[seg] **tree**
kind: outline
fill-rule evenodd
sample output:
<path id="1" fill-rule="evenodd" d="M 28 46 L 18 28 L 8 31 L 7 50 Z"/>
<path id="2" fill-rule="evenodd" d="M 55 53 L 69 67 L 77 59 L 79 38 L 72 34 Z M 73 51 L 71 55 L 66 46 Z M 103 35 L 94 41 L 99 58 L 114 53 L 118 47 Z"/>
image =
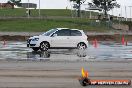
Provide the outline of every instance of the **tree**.
<path id="1" fill-rule="evenodd" d="M 74 2 L 78 5 L 76 7 L 77 9 L 77 16 L 80 17 L 80 9 L 81 5 L 87 0 L 71 0 L 69 1 Z"/>
<path id="2" fill-rule="evenodd" d="M 21 0 L 10 0 L 6 3 L 8 3 L 12 5 L 13 4 L 19 6 L 21 6 L 21 2 L 20 4 Z"/>
<path id="3" fill-rule="evenodd" d="M 109 11 L 114 8 L 116 7 L 120 8 L 120 6 L 121 5 L 117 4 L 116 0 L 94 0 L 92 1 L 95 5 L 95 6 L 102 9 L 104 13 L 105 17 L 107 17 L 107 15 L 108 11 Z"/>

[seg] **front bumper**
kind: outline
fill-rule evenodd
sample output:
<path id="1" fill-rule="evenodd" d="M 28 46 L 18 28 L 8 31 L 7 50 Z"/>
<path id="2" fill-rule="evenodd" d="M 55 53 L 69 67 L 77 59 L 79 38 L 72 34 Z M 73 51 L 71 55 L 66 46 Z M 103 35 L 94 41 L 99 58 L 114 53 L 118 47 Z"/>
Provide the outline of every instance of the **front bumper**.
<path id="1" fill-rule="evenodd" d="M 30 40 L 27 40 L 27 47 L 36 47 L 36 42 L 32 41 L 32 39 L 28 39 Z"/>
<path id="2" fill-rule="evenodd" d="M 35 44 L 27 44 L 27 47 L 35 47 L 37 45 Z"/>

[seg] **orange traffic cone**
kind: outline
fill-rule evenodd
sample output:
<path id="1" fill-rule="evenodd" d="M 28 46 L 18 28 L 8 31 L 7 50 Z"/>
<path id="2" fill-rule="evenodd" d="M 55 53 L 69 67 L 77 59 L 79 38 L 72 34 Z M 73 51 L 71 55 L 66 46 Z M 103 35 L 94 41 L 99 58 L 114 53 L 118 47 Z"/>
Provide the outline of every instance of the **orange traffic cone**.
<path id="1" fill-rule="evenodd" d="M 122 38 L 122 45 L 125 45 L 125 39 L 123 35 Z"/>
<path id="2" fill-rule="evenodd" d="M 97 43 L 98 43 L 96 38 L 95 40 L 94 38 L 93 45 L 96 49 L 97 47 Z"/>

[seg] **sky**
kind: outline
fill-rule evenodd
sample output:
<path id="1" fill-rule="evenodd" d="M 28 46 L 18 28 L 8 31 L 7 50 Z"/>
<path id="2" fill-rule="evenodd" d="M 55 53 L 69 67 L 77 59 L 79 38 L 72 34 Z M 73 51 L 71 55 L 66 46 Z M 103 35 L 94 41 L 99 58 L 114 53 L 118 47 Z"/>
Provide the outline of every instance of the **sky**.
<path id="1" fill-rule="evenodd" d="M 41 3 L 40 6 L 41 9 L 65 9 L 67 7 L 69 9 L 71 9 L 72 4 L 68 1 L 70 0 L 40 0 Z M 109 13 L 115 15 L 120 16 L 118 15 L 125 17 L 130 17 L 130 8 L 129 6 L 132 6 L 132 0 L 117 0 L 117 1 L 121 6 L 121 8 L 119 9 L 112 9 L 114 10 L 109 12 Z M 39 0 L 29 0 L 30 1 L 28 2 L 35 3 L 36 3 L 38 7 L 39 5 Z M 28 0 L 22 0 L 23 3 L 27 3 L 28 1 Z M 6 2 L 9 0 L 0 0 L 0 2 Z M 86 0 L 86 3 L 92 1 L 90 0 Z M 83 6 L 82 9 L 85 9 L 85 6 Z M 125 8 L 126 6 L 126 10 L 125 12 Z M 132 15 L 132 11 L 131 12 Z M 132 10 L 132 7 L 131 9 Z"/>
<path id="2" fill-rule="evenodd" d="M 70 4 L 69 0 L 40 0 L 41 4 L 41 8 L 48 9 L 53 9 L 53 8 L 55 9 L 59 8 L 63 9 L 67 7 L 68 6 L 70 6 Z M 118 3 L 124 6 L 132 6 L 132 0 L 117 0 Z M 29 3 L 30 2 L 34 2 L 33 3 L 39 4 L 39 0 L 29 0 Z M 0 2 L 6 2 L 9 0 L 0 0 Z M 21 1 L 26 3 L 27 1 L 28 3 L 28 0 L 23 0 Z M 86 2 L 90 2 L 92 0 L 86 0 Z"/>

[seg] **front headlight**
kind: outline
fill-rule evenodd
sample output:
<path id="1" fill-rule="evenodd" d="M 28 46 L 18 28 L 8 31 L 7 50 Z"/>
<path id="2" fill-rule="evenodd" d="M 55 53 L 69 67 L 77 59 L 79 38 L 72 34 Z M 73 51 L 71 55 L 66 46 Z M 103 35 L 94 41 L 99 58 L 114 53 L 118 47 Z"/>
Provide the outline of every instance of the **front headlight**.
<path id="1" fill-rule="evenodd" d="M 40 38 L 36 38 L 32 39 L 32 41 L 38 41 L 39 39 Z"/>

